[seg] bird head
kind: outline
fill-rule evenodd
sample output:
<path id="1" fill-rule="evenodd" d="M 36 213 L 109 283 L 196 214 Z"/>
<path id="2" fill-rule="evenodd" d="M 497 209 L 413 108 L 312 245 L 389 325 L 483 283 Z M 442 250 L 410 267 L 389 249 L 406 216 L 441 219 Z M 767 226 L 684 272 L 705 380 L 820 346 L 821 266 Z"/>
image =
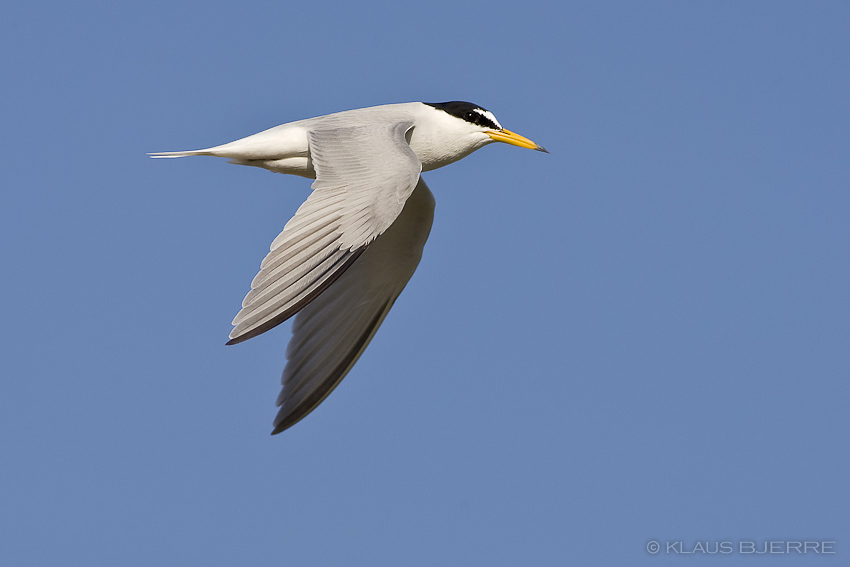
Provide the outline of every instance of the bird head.
<path id="1" fill-rule="evenodd" d="M 482 145 L 495 141 L 548 153 L 546 149 L 527 138 L 503 128 L 496 118 L 493 113 L 473 103 L 461 101 L 452 101 L 441 103 L 425 103 L 454 117 L 464 122 L 462 127 L 470 132 L 483 134 L 486 138 L 482 139 Z"/>

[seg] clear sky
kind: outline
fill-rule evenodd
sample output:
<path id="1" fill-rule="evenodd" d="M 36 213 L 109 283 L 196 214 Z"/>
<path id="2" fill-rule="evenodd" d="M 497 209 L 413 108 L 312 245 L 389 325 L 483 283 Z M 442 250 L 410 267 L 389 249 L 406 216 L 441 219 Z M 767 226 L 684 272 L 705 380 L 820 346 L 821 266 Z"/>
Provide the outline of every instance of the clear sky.
<path id="1" fill-rule="evenodd" d="M 16 2 L 5 7 L 0 23 L 0 255 L 3 326 L 0 332 L 0 556 L 4 565 L 136 566 L 333 565 L 847 565 L 850 547 L 850 6 L 847 2 L 262 2 Z M 243 344 L 225 347 L 230 324 L 270 243 L 309 192 L 309 181 L 210 159 L 150 160 L 145 153 L 220 144 L 281 123 L 345 109 L 412 100 L 471 100 L 493 111 L 503 125 L 549 148 L 550 155 L 497 144 L 425 177 L 438 200 L 435 223 L 421 266 L 360 362 L 320 408 L 283 435 L 270 436 L 289 324 Z M 769 559 L 740 552 L 740 542 L 835 542 L 832 556 L 775 554 Z M 724 558 L 705 559 L 697 543 L 734 545 Z"/>

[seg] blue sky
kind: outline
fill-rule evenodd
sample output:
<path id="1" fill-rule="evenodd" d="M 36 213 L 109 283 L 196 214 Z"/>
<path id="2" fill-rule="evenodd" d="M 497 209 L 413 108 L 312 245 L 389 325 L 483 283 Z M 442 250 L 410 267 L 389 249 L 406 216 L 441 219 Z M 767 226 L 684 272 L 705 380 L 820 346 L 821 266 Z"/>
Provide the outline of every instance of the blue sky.
<path id="1" fill-rule="evenodd" d="M 845 564 L 850 553 L 850 344 L 850 68 L 850 6 L 842 2 L 664 2 L 406 3 L 154 2 L 29 2 L 7 6 L 0 21 L 2 130 L 0 138 L 0 289 L 5 323 L 0 331 L 0 554 L 7 565 L 504 565 Z M 310 183 L 212 159 L 149 160 L 145 153 L 220 144 L 284 122 L 350 108 L 412 100 L 471 100 L 493 111 L 503 125 L 549 148 L 550 156 L 499 144 L 425 176 L 437 199 L 436 221 L 418 271 L 355 369 L 314 413 L 283 435 L 269 437 L 289 324 L 241 345 L 224 347 L 231 322 L 269 244 L 308 193 Z M 700 542 L 835 541 L 833 555 L 680 554 Z"/>

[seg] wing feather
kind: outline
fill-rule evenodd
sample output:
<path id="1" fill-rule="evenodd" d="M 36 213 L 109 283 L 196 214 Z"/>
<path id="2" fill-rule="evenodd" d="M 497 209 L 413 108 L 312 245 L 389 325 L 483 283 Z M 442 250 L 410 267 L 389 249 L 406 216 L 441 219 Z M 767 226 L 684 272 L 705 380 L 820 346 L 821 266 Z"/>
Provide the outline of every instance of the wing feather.
<path id="1" fill-rule="evenodd" d="M 415 187 L 421 170 L 421 164 L 404 137 L 413 125 L 409 120 L 400 122 L 346 127 L 332 122 L 329 127 L 312 130 L 308 133 L 310 154 L 316 173 L 313 191 L 273 242 L 234 321 L 229 344 L 240 342 L 262 333 L 291 317 L 331 285 L 354 261 L 372 241 L 385 231 L 401 213 L 404 203 Z"/>
<path id="2" fill-rule="evenodd" d="M 282 376 L 282 388 L 278 401 L 280 410 L 275 420 L 273 433 L 278 433 L 292 426 L 318 406 L 342 380 L 362 354 L 417 267 L 433 221 L 434 199 L 426 184 L 420 179 L 413 194 L 408 198 L 401 213 L 394 223 L 369 246 L 362 254 L 334 283 L 298 313 L 292 327 L 292 338 L 285 352 L 288 360 Z"/>

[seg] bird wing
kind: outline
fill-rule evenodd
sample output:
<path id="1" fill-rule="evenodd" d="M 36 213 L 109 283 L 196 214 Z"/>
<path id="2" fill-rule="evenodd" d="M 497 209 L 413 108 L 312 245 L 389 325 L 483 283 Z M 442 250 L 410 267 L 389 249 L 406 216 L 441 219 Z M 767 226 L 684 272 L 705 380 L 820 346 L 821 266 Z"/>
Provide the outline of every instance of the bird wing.
<path id="1" fill-rule="evenodd" d="M 414 124 L 410 120 L 392 123 L 350 126 L 335 124 L 311 130 L 308 135 L 310 156 L 316 173 L 313 191 L 273 242 L 233 323 L 229 344 L 241 342 L 268 330 L 289 318 L 314 300 L 348 269 L 375 239 L 387 230 L 399 215 L 406 201 L 416 186 L 422 165 L 404 137 Z"/>
<path id="2" fill-rule="evenodd" d="M 278 433 L 292 426 L 318 406 L 342 380 L 362 354 L 417 267 L 433 221 L 434 199 L 424 180 L 420 179 L 396 221 L 369 246 L 333 284 L 297 314 L 292 327 L 292 338 L 286 350 L 287 361 L 282 378 L 282 388 L 277 404 L 281 408 L 274 422 L 274 433 Z"/>

